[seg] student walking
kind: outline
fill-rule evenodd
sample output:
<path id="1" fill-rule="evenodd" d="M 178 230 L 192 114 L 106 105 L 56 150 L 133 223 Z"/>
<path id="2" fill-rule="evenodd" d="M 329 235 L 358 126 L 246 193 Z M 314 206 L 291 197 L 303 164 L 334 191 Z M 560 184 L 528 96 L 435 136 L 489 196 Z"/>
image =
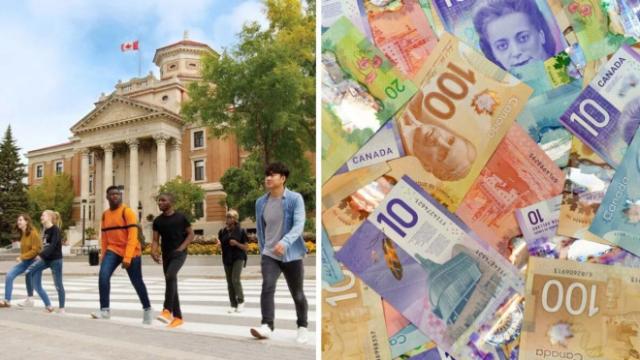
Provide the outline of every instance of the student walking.
<path id="1" fill-rule="evenodd" d="M 35 262 L 30 265 L 26 271 L 27 281 L 31 282 L 32 286 L 36 291 L 44 303 L 46 311 L 50 313 L 54 311 L 47 293 L 42 286 L 42 272 L 47 268 L 51 268 L 55 288 L 57 292 L 59 305 L 58 313 L 64 314 L 65 310 L 65 292 L 63 284 L 63 267 L 62 244 L 62 235 L 61 231 L 62 223 L 60 215 L 57 211 L 45 210 L 41 216 L 41 222 L 44 228 L 43 237 L 43 246 Z"/>
<path id="2" fill-rule="evenodd" d="M 168 328 L 175 328 L 180 326 L 184 323 L 179 301 L 177 274 L 184 264 L 187 257 L 187 248 L 195 236 L 190 223 L 184 214 L 175 211 L 173 206 L 175 200 L 173 194 L 167 193 L 161 193 L 158 198 L 158 206 L 162 213 L 153 221 L 153 239 L 151 251 L 152 258 L 158 263 L 162 263 L 165 279 L 165 298 L 162 312 L 157 318 L 160 322 L 168 323 Z M 161 247 L 162 257 L 159 253 L 159 245 Z"/>
<path id="3" fill-rule="evenodd" d="M 143 308 L 143 324 L 151 325 L 153 318 L 153 314 L 146 287 L 143 279 L 141 263 L 141 245 L 138 238 L 137 218 L 133 210 L 122 203 L 122 195 L 118 186 L 109 186 L 106 191 L 109 208 L 104 211 L 101 222 L 101 261 L 99 273 L 99 287 L 100 309 L 90 314 L 95 319 L 110 319 L 110 281 L 114 271 L 121 264 L 126 270 L 129 278 L 138 296 Z"/>
<path id="4" fill-rule="evenodd" d="M 13 283 L 16 277 L 24 273 L 30 265 L 34 263 L 37 256 L 40 252 L 42 246 L 40 236 L 38 232 L 33 226 L 31 218 L 26 214 L 20 214 L 17 219 L 16 224 L 16 228 L 21 235 L 20 242 L 20 255 L 16 260 L 18 263 L 10 269 L 6 276 L 5 285 L 5 294 L 4 298 L 0 303 L 0 308 L 5 307 L 10 307 L 12 297 Z M 31 298 L 33 297 L 33 288 L 31 283 L 25 275 L 26 288 L 27 290 L 27 297 L 23 302 L 18 305 L 23 306 L 33 306 L 33 302 Z"/>
<path id="5" fill-rule="evenodd" d="M 246 264 L 247 258 L 246 252 L 248 248 L 248 238 L 245 230 L 240 227 L 239 220 L 239 213 L 231 208 L 226 215 L 226 226 L 219 231 L 218 236 L 218 240 L 221 246 L 223 263 L 226 277 L 230 302 L 230 308 L 227 313 L 242 312 L 244 308 L 244 298 L 241 280 L 241 273 L 243 268 Z"/>
<path id="6" fill-rule="evenodd" d="M 261 255 L 261 266 L 263 281 L 260 301 L 261 305 L 262 323 L 261 327 L 250 329 L 251 334 L 258 339 L 266 339 L 270 337 L 274 329 L 275 306 L 274 301 L 277 279 L 283 273 L 295 304 L 297 319 L 298 331 L 296 342 L 305 344 L 308 340 L 307 322 L 308 304 L 303 289 L 304 272 L 303 259 L 306 254 L 306 248 L 302 236 L 305 220 L 305 212 L 304 201 L 301 195 L 286 188 L 285 184 L 290 173 L 288 168 L 282 163 L 273 163 L 268 165 L 265 171 L 265 186 L 268 192 L 256 201 L 256 213 L 257 233 Z"/>

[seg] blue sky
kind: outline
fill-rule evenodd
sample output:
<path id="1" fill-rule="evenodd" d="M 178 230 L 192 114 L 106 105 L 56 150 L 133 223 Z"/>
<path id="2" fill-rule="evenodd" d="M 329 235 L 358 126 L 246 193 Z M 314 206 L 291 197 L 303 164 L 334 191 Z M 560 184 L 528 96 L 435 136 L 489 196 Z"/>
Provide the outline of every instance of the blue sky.
<path id="1" fill-rule="evenodd" d="M 0 130 L 3 134 L 9 123 L 23 155 L 30 150 L 66 142 L 71 135 L 69 128 L 90 111 L 101 93 L 110 93 L 119 79 L 125 81 L 138 75 L 138 55 L 133 52 L 122 53 L 119 47 L 122 42 L 139 39 L 142 53 L 142 75 L 152 71 L 158 76 L 158 70 L 152 62 L 155 49 L 182 40 L 184 30 L 188 30 L 190 39 L 206 43 L 219 52 L 235 43 L 243 23 L 255 20 L 266 26 L 266 17 L 260 0 L 233 1 L 217 0 L 115 0 L 106 1 L 89 0 L 29 0 L 25 1 L 4 2 L 0 14 L 0 33 L 3 39 L 0 48 L 0 68 L 3 74 L 0 89 Z"/>

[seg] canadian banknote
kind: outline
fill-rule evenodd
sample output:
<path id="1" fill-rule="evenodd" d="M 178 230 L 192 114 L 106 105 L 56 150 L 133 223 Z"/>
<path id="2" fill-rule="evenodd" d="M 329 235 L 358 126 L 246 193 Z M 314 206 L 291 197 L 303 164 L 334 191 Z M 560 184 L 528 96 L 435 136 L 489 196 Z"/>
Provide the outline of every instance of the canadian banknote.
<path id="1" fill-rule="evenodd" d="M 521 293 L 523 284 L 517 270 L 492 248 L 474 235 L 465 225 L 409 178 L 405 176 L 341 249 L 335 255 L 344 265 L 382 296 L 396 309 L 447 352 L 460 359 L 509 358 L 516 354 L 522 315 Z"/>
<path id="2" fill-rule="evenodd" d="M 517 122 L 526 130 L 529 135 L 556 164 L 562 168 L 567 166 L 571 147 L 572 134 L 560 123 L 559 118 L 582 91 L 581 82 L 575 81 L 531 98 L 522 112 L 518 117 Z"/>
<path id="3" fill-rule="evenodd" d="M 324 228 L 322 230 L 322 251 L 321 255 L 322 269 L 322 281 L 332 285 L 341 281 L 345 278 L 342 272 L 339 264 L 335 258 L 335 255 L 333 247 L 329 241 L 328 236 Z"/>
<path id="4" fill-rule="evenodd" d="M 566 180 L 563 191 L 558 230 L 559 235 L 599 242 L 607 244 L 604 240 L 589 232 L 589 227 L 597 211 L 609 185 L 614 175 L 614 169 L 605 162 L 601 158 L 579 139 L 574 137 L 572 144 L 569 167 L 564 169 Z"/>
<path id="5" fill-rule="evenodd" d="M 609 186 L 600 206 L 589 228 L 592 233 L 635 254 L 640 257 L 640 137 L 636 136 L 629 147 Z"/>
<path id="6" fill-rule="evenodd" d="M 530 257 L 526 287 L 524 322 L 520 347 L 520 359 L 581 359 L 588 360 L 634 359 L 640 351 L 640 304 L 637 300 L 640 296 L 640 270 L 631 268 Z"/>
<path id="7" fill-rule="evenodd" d="M 430 11 L 427 1 L 412 0 L 394 1 L 379 1 L 357 0 L 361 14 L 363 23 L 368 24 L 372 41 L 407 78 L 419 84 L 424 74 L 423 65 L 429 55 L 434 49 L 438 40 L 430 24 L 427 15 Z"/>
<path id="8" fill-rule="evenodd" d="M 564 174 L 558 167 L 526 133 L 518 124 L 511 127 L 469 191 L 455 213 L 476 234 L 492 246 L 503 256 L 513 262 L 517 257 L 512 254 L 514 247 L 511 240 L 521 233 L 514 212 L 517 208 L 526 206 L 556 195 L 561 195 L 564 183 Z"/>
<path id="9" fill-rule="evenodd" d="M 345 277 L 343 281 L 333 285 L 323 283 L 322 294 L 322 357 L 328 359 L 351 359 L 355 360 L 368 359 L 374 360 L 391 358 L 391 354 L 387 336 L 381 299 L 370 287 L 365 284 L 351 272 L 343 269 Z"/>
<path id="10" fill-rule="evenodd" d="M 559 120 L 574 134 L 593 149 L 598 155 L 613 167 L 617 167 L 623 156 L 640 123 L 640 54 L 625 45 L 621 47 L 601 69 L 596 76 Z"/>
<path id="11" fill-rule="evenodd" d="M 434 6 L 437 10 L 446 30 L 454 34 L 463 41 L 481 50 L 489 60 L 518 77 L 534 89 L 534 94 L 541 94 L 553 87 L 546 71 L 544 61 L 564 50 L 568 45 L 561 33 L 551 10 L 545 0 L 494 1 L 478 0 L 434 0 Z M 523 33 L 533 35 L 523 37 Z"/>
<path id="12" fill-rule="evenodd" d="M 322 36 L 321 72 L 322 72 L 322 175 L 324 183 L 351 156 L 388 120 L 416 93 L 416 86 L 404 77 L 368 39 L 346 18 L 342 17 L 334 23 Z"/>
<path id="13" fill-rule="evenodd" d="M 425 65 L 429 70 L 418 92 L 398 117 L 398 123 L 405 154 L 419 159 L 422 166 L 430 175 L 428 182 L 429 192 L 451 210 L 455 210 L 504 136 L 523 108 L 532 91 L 529 87 L 484 58 L 481 54 L 460 42 L 450 34 L 444 33 L 436 49 Z"/>
<path id="14" fill-rule="evenodd" d="M 587 60 L 597 60 L 615 52 L 625 42 L 631 44 L 636 43 L 633 37 L 633 26 L 627 28 L 631 31 L 626 37 L 624 25 L 622 25 L 620 15 L 630 18 L 636 15 L 626 7 L 618 7 L 617 5 L 625 1 L 577 0 L 562 0 L 563 5 L 575 32 L 579 42 L 584 51 Z M 615 13 L 617 9 L 620 13 Z"/>

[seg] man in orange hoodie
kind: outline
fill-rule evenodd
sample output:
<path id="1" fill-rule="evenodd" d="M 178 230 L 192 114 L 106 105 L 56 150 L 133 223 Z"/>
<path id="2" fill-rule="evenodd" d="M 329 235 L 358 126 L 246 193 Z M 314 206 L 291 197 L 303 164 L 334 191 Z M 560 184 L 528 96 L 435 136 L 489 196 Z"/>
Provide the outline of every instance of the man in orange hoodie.
<path id="1" fill-rule="evenodd" d="M 136 214 L 131 209 L 122 203 L 122 195 L 118 186 L 110 186 L 107 190 L 107 199 L 109 203 L 109 209 L 105 210 L 102 217 L 101 228 L 101 263 L 99 275 L 100 310 L 90 314 L 94 319 L 110 319 L 109 305 L 110 301 L 110 280 L 113 273 L 120 263 L 125 268 L 131 282 L 135 289 L 143 307 L 143 324 L 152 324 L 153 315 L 146 287 L 143 280 L 141 266 L 141 245 L 138 240 L 138 231 Z"/>

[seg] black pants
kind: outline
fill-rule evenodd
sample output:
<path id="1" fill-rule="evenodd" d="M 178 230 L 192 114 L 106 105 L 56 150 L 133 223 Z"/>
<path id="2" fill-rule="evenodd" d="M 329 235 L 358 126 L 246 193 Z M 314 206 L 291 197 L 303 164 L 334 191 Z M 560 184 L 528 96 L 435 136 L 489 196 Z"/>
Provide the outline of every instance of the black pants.
<path id="1" fill-rule="evenodd" d="M 307 327 L 307 322 L 308 304 L 303 290 L 304 268 L 302 259 L 290 262 L 284 262 L 276 260 L 264 254 L 261 258 L 261 267 L 263 280 L 262 284 L 261 299 L 262 324 L 268 324 L 271 329 L 274 330 L 274 318 L 275 310 L 274 299 L 277 280 L 281 273 L 284 274 L 288 287 L 294 301 L 296 310 L 298 327 Z"/>
<path id="2" fill-rule="evenodd" d="M 170 311 L 175 318 L 182 318 L 179 300 L 178 289 L 177 274 L 185 262 L 187 255 L 187 251 L 181 252 L 174 252 L 167 256 L 163 256 L 163 267 L 166 285 L 165 294 L 164 308 Z"/>
<path id="3" fill-rule="evenodd" d="M 229 296 L 231 307 L 236 308 L 240 304 L 244 303 L 244 299 L 242 286 L 241 281 L 241 273 L 245 262 L 242 258 L 234 261 L 231 265 L 224 265 L 224 267 L 228 289 Z"/>

